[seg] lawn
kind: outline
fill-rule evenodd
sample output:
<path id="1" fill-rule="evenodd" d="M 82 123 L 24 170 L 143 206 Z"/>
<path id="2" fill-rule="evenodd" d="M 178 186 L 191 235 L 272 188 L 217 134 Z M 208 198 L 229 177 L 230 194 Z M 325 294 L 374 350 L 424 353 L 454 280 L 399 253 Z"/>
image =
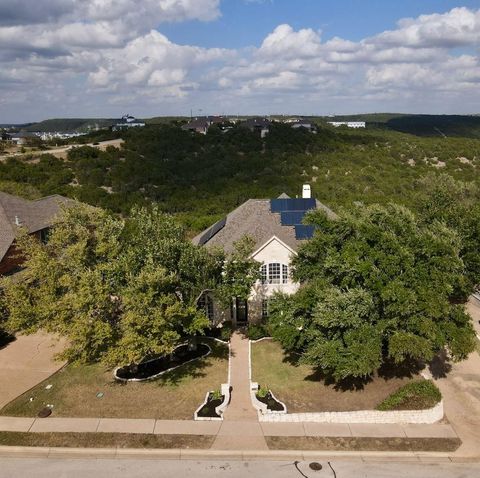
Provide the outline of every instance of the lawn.
<path id="1" fill-rule="evenodd" d="M 286 356 L 278 343 L 268 340 L 252 344 L 252 380 L 271 389 L 276 397 L 285 403 L 289 413 L 336 411 L 347 411 L 375 409 L 383 400 L 404 385 L 415 380 L 424 380 L 421 376 L 414 374 L 401 374 L 398 370 L 395 374 L 390 370 L 384 370 L 369 381 L 354 381 L 337 384 L 331 383 L 324 379 L 321 374 L 311 367 L 299 364 L 295 357 Z"/>
<path id="2" fill-rule="evenodd" d="M 228 347 L 212 340 L 204 339 L 212 347 L 212 353 L 207 357 L 194 361 L 168 373 L 155 380 L 143 382 L 121 384 L 113 380 L 112 370 L 107 370 L 101 365 L 69 365 L 64 368 L 28 392 L 20 396 L 0 410 L 0 415 L 17 416 L 36 416 L 39 410 L 49 403 L 53 405 L 53 416 L 76 417 L 145 418 L 168 419 L 192 419 L 194 412 L 203 401 L 207 391 L 219 388 L 221 383 L 227 382 L 228 366 Z M 96 397 L 98 393 L 104 393 L 101 398 Z M 46 389 L 46 385 L 52 385 L 51 389 Z"/>

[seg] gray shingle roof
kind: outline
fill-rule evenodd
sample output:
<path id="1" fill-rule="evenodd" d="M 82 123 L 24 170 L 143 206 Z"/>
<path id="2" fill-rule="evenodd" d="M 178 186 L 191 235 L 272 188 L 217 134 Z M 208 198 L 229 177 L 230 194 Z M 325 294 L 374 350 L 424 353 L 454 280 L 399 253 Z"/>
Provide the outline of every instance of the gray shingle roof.
<path id="1" fill-rule="evenodd" d="M 61 210 L 61 206 L 73 202 L 65 197 L 57 195 L 47 197 L 32 201 L 8 194 L 0 191 L 0 259 L 1 261 L 12 244 L 19 230 L 18 222 L 20 226 L 26 228 L 29 233 L 33 233 L 41 230 L 53 225 L 55 217 Z"/>
<path id="2" fill-rule="evenodd" d="M 305 241 L 295 239 L 295 230 L 294 226 L 281 226 L 280 214 L 270 212 L 270 199 L 250 199 L 228 214 L 226 218 L 226 224 L 221 230 L 205 243 L 205 247 L 221 247 L 227 254 L 233 252 L 234 248 L 234 243 L 246 235 L 252 237 L 255 241 L 255 249 L 258 249 L 274 236 L 278 238 L 286 244 L 292 249 L 296 251 L 300 245 Z M 325 210 L 328 216 L 334 218 L 336 214 L 317 200 L 317 209 L 321 209 Z M 192 239 L 193 243 L 198 245 L 201 237 L 211 228 L 209 228 Z M 287 195 L 282 195 L 281 199 Z"/>

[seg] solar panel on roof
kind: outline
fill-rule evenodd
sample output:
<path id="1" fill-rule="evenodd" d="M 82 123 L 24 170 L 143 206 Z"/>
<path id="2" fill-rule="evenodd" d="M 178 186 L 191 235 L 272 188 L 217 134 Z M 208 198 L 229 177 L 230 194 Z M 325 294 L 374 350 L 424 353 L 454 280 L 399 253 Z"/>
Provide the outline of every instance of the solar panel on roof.
<path id="1" fill-rule="evenodd" d="M 206 243 L 215 235 L 222 229 L 223 229 L 226 223 L 227 218 L 225 217 L 216 223 L 204 233 L 201 237 L 199 241 L 199 245 L 203 245 Z"/>
<path id="2" fill-rule="evenodd" d="M 302 224 L 303 218 L 305 215 L 307 211 L 285 211 L 281 212 L 281 224 L 285 226 L 291 226 L 299 224 Z"/>
<path id="3" fill-rule="evenodd" d="M 287 199 L 272 199 L 270 202 L 270 206 L 271 212 L 276 213 L 280 213 L 286 211 L 304 211 L 316 208 L 316 202 L 314 198 L 291 198 Z"/>
<path id="4" fill-rule="evenodd" d="M 300 240 L 309 239 L 313 237 L 315 229 L 315 226 L 311 225 L 306 225 L 298 224 L 296 225 L 295 226 L 295 236 L 297 240 Z"/>

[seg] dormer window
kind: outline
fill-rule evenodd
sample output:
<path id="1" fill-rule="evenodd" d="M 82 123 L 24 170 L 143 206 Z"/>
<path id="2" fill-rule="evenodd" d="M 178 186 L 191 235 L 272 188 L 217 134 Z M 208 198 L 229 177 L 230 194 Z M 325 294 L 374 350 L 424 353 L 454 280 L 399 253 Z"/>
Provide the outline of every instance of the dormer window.
<path id="1" fill-rule="evenodd" d="M 261 268 L 261 280 L 262 284 L 288 284 L 288 266 L 284 264 L 278 263 L 270 263 L 268 264 L 263 264 Z"/>

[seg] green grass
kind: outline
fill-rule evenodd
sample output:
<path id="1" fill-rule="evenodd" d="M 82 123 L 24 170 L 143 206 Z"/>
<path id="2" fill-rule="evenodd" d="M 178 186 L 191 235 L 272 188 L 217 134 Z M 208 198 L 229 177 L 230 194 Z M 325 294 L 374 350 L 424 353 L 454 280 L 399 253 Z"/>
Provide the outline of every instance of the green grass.
<path id="1" fill-rule="evenodd" d="M 209 341 L 213 354 L 178 368 L 152 381 L 122 384 L 113 380 L 112 370 L 107 370 L 101 365 L 68 365 L 45 381 L 8 404 L 0 411 L 0 415 L 15 416 L 36 416 L 39 410 L 49 404 L 53 405 L 53 416 L 76 417 L 148 418 L 165 419 L 192 419 L 195 409 L 203 402 L 206 392 L 217 388 L 227 380 L 228 366 L 228 347 L 213 341 Z M 53 385 L 48 391 L 45 387 L 49 384 Z M 97 398 L 99 392 L 103 392 L 103 397 Z"/>
<path id="2" fill-rule="evenodd" d="M 378 405 L 377 409 L 382 411 L 395 410 L 417 410 L 430 408 L 436 405 L 442 398 L 440 390 L 437 387 L 432 381 L 421 381 L 410 383 L 399 389 Z"/>
<path id="3" fill-rule="evenodd" d="M 277 398 L 286 404 L 289 413 L 336 411 L 371 410 L 400 388 L 413 380 L 423 380 L 419 375 L 396 376 L 390 373 L 375 376 L 366 381 L 353 381 L 336 384 L 329 381 L 313 368 L 307 365 L 299 364 L 297 358 L 285 355 L 280 345 L 273 341 L 267 340 L 252 344 L 252 380 L 271 390 Z"/>

